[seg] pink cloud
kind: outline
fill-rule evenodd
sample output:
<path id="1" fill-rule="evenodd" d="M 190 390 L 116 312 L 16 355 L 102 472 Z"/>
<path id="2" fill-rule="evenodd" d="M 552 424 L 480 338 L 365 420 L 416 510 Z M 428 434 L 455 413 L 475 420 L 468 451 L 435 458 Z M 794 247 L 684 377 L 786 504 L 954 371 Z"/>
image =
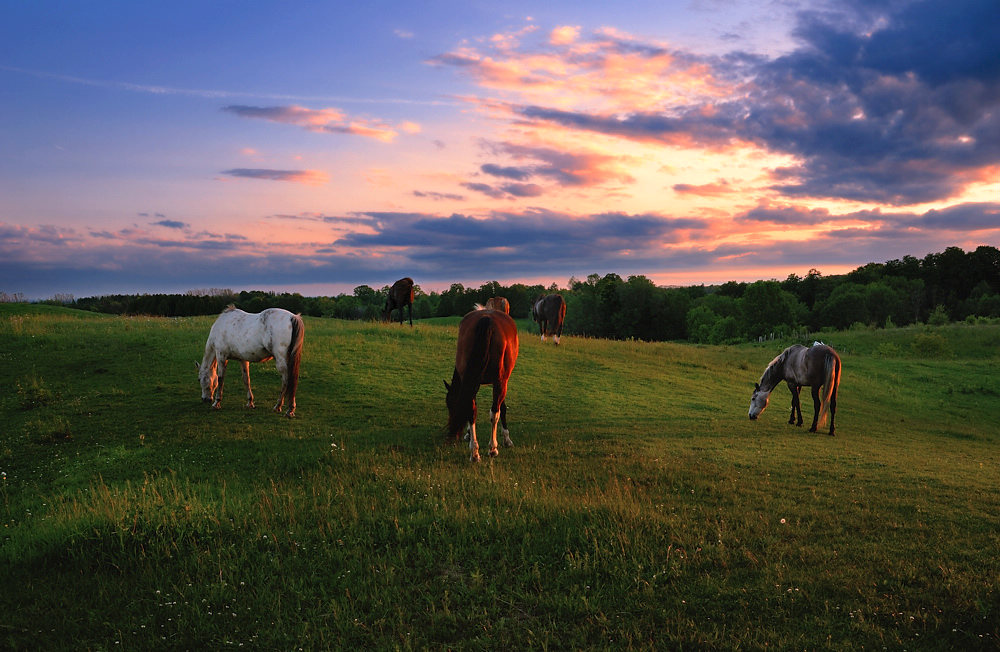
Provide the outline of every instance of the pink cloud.
<path id="1" fill-rule="evenodd" d="M 405 121 L 396 128 L 380 120 L 372 120 L 348 116 L 342 111 L 336 108 L 314 109 L 293 105 L 288 106 L 261 107 L 238 105 L 223 106 L 223 110 L 245 118 L 261 119 L 273 122 L 298 126 L 309 131 L 320 133 L 335 133 L 355 135 L 374 139 L 384 142 L 392 142 L 397 136 L 400 130 L 410 134 L 420 131 L 419 125 L 411 121 Z"/>

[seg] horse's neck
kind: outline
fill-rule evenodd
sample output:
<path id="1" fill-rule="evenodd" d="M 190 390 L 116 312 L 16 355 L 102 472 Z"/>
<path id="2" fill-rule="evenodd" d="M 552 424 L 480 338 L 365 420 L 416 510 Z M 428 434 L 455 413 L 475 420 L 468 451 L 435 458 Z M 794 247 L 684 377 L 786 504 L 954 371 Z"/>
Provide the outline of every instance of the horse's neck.
<path id="1" fill-rule="evenodd" d="M 777 358 L 767 367 L 760 380 L 759 384 L 762 390 L 769 392 L 773 390 L 778 384 L 784 380 L 784 370 L 785 356 L 783 355 Z"/>
<path id="2" fill-rule="evenodd" d="M 214 366 L 217 360 L 216 353 L 216 349 L 211 336 L 206 344 L 205 350 L 200 368 L 205 369 L 209 366 Z"/>

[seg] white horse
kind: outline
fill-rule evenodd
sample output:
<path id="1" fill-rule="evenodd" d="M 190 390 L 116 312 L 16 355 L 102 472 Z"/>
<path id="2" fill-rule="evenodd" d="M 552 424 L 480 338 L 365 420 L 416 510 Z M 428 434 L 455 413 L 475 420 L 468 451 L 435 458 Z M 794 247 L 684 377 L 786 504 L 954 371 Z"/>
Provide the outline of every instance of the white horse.
<path id="1" fill-rule="evenodd" d="M 249 375 L 249 362 L 261 362 L 273 359 L 282 378 L 281 393 L 273 411 L 280 413 L 287 397 L 288 409 L 286 416 L 293 418 L 296 406 L 295 399 L 304 335 L 304 325 L 301 317 L 283 309 L 271 308 L 256 314 L 247 313 L 231 305 L 222 312 L 211 328 L 202 362 L 197 364 L 203 402 L 212 401 L 214 409 L 220 409 L 227 361 L 231 359 L 240 361 L 247 392 L 246 407 L 255 408 Z"/>

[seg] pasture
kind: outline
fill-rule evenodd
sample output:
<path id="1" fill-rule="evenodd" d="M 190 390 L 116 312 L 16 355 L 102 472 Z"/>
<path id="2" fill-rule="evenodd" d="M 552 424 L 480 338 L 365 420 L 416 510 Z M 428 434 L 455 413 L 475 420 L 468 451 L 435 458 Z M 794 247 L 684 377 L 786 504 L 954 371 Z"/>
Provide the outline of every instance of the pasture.
<path id="1" fill-rule="evenodd" d="M 214 316 L 178 319 L 106 316 L 44 306 L 0 305 L 0 566 L 3 576 L 0 646 L 7 649 L 442 649 L 690 648 L 735 649 L 994 649 L 1000 646 L 1000 326 L 988 325 L 824 333 L 844 360 L 835 438 L 787 425 L 789 392 L 780 386 L 759 421 L 746 418 L 750 395 L 766 364 L 791 341 L 725 347 L 563 338 L 559 348 L 539 341 L 537 326 L 520 321 L 521 351 L 506 397 L 513 447 L 470 465 L 467 446 L 445 443 L 445 381 L 452 376 L 457 320 L 417 321 L 415 327 L 307 318 L 295 420 L 270 412 L 281 382 L 272 363 L 250 365 L 258 409 L 245 410 L 238 368 L 231 368 L 221 411 L 202 405 L 195 370 Z"/>

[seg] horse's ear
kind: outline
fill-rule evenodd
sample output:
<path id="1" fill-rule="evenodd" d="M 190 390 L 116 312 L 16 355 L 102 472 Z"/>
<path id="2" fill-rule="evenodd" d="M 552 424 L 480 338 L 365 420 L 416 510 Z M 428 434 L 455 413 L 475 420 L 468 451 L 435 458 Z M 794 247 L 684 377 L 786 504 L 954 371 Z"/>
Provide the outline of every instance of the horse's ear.
<path id="1" fill-rule="evenodd" d="M 443 381 L 447 391 L 450 391 L 451 388 L 447 381 Z"/>
<path id="2" fill-rule="evenodd" d="M 196 360 L 195 362 L 196 370 L 200 372 L 200 362 L 199 364 Z"/>
<path id="3" fill-rule="evenodd" d="M 755 391 L 759 391 L 760 390 L 760 386 L 759 383 L 754 383 L 755 389 Z"/>

